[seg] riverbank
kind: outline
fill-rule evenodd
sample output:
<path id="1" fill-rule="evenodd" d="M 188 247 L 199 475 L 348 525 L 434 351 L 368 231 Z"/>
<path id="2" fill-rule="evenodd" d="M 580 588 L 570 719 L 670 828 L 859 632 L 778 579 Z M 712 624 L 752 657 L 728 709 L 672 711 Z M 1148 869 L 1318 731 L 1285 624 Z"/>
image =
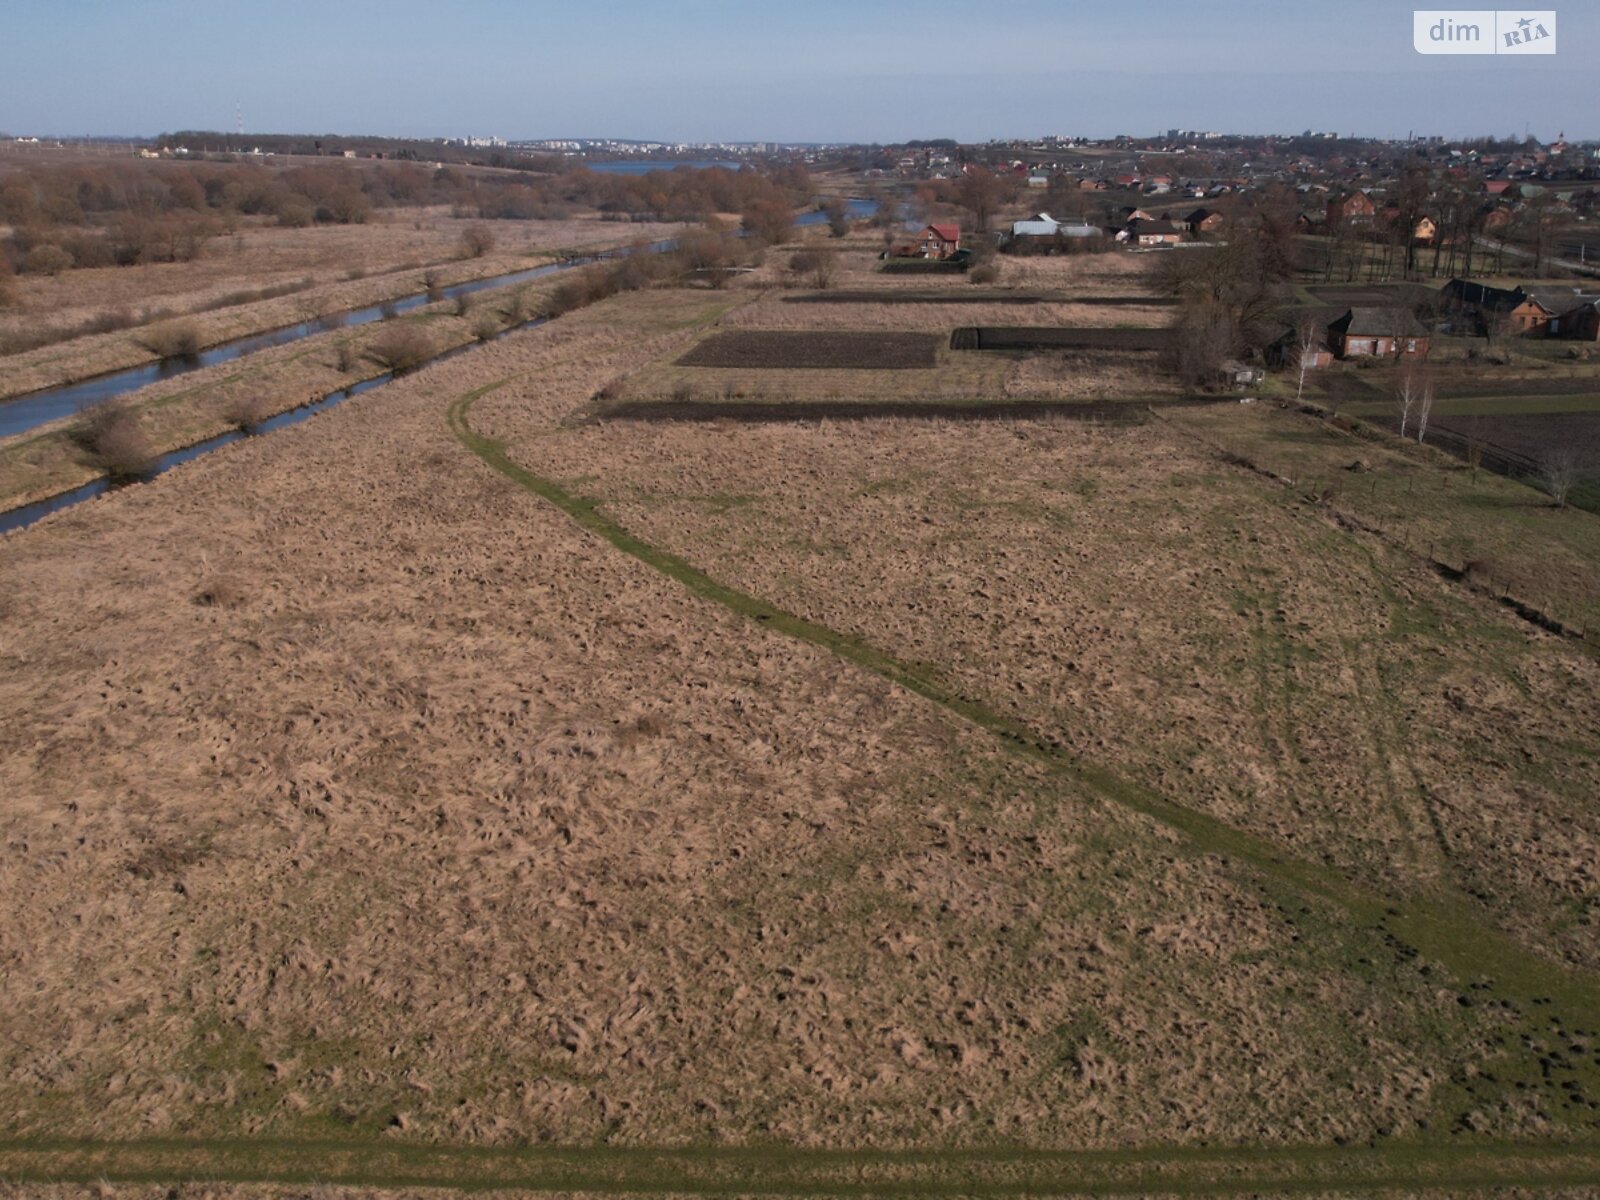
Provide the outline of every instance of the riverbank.
<path id="1" fill-rule="evenodd" d="M 45 389 L 59 388 L 119 371 L 155 366 L 161 359 L 145 344 L 164 327 L 181 325 L 193 331 L 196 350 L 291 328 L 320 318 L 425 294 L 431 286 L 447 288 L 560 261 L 570 256 L 672 237 L 682 229 L 682 225 L 587 222 L 555 222 L 548 238 L 533 237 L 504 238 L 506 245 L 479 258 L 449 257 L 391 268 L 380 274 L 328 280 L 291 294 L 202 312 L 180 313 L 160 323 L 81 337 L 0 359 L 0 405 Z"/>

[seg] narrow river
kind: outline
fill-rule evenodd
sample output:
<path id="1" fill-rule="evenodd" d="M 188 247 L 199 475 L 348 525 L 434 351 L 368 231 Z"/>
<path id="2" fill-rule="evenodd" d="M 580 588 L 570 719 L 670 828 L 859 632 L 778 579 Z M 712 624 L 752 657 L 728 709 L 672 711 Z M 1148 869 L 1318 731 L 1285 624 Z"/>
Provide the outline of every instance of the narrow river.
<path id="1" fill-rule="evenodd" d="M 15 435 L 156 382 L 248 356 L 261 350 L 291 344 L 333 327 L 321 318 L 232 340 L 182 358 L 167 359 L 28 394 L 0 403 L 0 438 Z M 592 260 L 554 264 L 476 280 L 441 289 L 442 300 L 539 278 Z M 343 326 L 358 326 L 383 320 L 387 308 L 398 315 L 434 302 L 425 292 L 346 312 L 338 320 Z"/>
<path id="2" fill-rule="evenodd" d="M 185 360 L 169 360 L 31 394 L 0 404 L 0 438 L 76 413 L 85 407 L 161 380 L 315 335 L 328 327 L 319 320 L 230 341 Z M 147 480 L 233 442 L 297 424 L 322 411 L 390 382 L 395 375 L 385 372 L 268 419 L 248 432 L 235 430 L 164 455 L 137 482 Z M 104 494 L 118 486 L 103 476 L 76 489 L 0 513 L 0 534 L 23 528 L 49 515 Z M 442 289 L 446 299 L 547 276 L 597 261 L 590 257 L 477 280 Z M 380 304 L 345 314 L 344 325 L 359 325 L 383 319 L 386 305 Z M 406 312 L 433 302 L 423 293 L 388 302 L 396 312 Z M 875 212 L 874 202 L 854 199 L 848 202 L 852 218 L 861 219 Z M 816 210 L 796 217 L 795 225 L 814 225 L 827 221 L 827 214 Z M 438 362 L 472 350 L 478 343 L 469 343 L 448 350 L 428 361 Z M 658 241 L 639 248 L 643 252 L 661 253 L 674 247 L 675 241 Z M 543 317 L 501 332 L 497 337 L 545 323 Z M 14 414 L 34 413 L 32 420 Z"/>

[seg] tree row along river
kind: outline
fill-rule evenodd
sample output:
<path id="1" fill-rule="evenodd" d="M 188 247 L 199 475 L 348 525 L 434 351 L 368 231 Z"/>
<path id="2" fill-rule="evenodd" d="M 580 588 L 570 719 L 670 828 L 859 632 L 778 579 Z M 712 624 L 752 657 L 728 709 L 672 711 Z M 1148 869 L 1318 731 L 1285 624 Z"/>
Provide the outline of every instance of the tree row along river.
<path id="1" fill-rule="evenodd" d="M 327 326 L 319 319 L 218 344 L 193 356 L 156 362 L 29 394 L 0 403 L 0 437 L 11 436 L 75 414 L 92 405 L 120 396 L 161 380 L 241 358 L 258 351 L 299 341 L 325 331 Z M 343 388 L 317 400 L 274 416 L 249 431 L 231 431 L 162 456 L 140 479 L 147 480 L 230 443 L 297 424 L 352 397 L 384 385 L 394 378 L 392 371 Z M 432 300 L 426 292 L 344 313 L 343 326 L 367 324 L 446 299 L 536 279 L 592 263 L 596 258 L 581 258 L 446 287 Z M 0 534 L 23 528 L 51 514 L 106 493 L 118 485 L 102 477 L 70 491 L 0 513 Z M 850 213 L 855 219 L 870 215 L 876 207 L 871 201 L 851 200 Z M 796 225 L 814 225 L 828 220 L 820 210 L 796 217 Z M 446 350 L 429 361 L 436 362 L 474 349 L 472 343 Z M 660 253 L 671 249 L 676 242 L 666 240 L 647 244 L 641 251 Z M 538 318 L 498 335 L 544 323 Z"/>

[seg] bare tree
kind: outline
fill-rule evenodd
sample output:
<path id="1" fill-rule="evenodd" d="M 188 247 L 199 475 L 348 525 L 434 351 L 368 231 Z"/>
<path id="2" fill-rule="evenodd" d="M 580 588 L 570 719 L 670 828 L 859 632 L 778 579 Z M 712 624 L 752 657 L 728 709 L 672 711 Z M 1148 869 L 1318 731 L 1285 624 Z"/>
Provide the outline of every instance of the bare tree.
<path id="1" fill-rule="evenodd" d="M 823 209 L 831 235 L 836 238 L 843 238 L 850 232 L 851 224 L 848 208 L 843 201 L 836 197 L 830 199 L 824 204 Z"/>
<path id="2" fill-rule="evenodd" d="M 1561 448 L 1547 453 L 1541 461 L 1539 477 L 1544 489 L 1558 508 L 1566 508 L 1570 493 L 1578 477 L 1578 462 L 1576 454 L 1571 448 Z"/>
<path id="3" fill-rule="evenodd" d="M 1320 348 L 1321 339 L 1319 330 L 1315 322 L 1304 322 L 1298 332 L 1296 342 L 1298 361 L 1297 404 L 1302 400 L 1305 381 L 1310 365 Z"/>
<path id="4" fill-rule="evenodd" d="M 495 242 L 494 233 L 487 227 L 480 224 L 472 224 L 462 231 L 460 242 L 463 256 L 473 258 L 481 258 L 494 248 Z"/>
<path id="5" fill-rule="evenodd" d="M 1431 376 L 1425 376 L 1420 394 L 1418 398 L 1418 424 L 1417 439 L 1420 446 L 1424 441 L 1435 396 L 1434 383 Z"/>
<path id="6" fill-rule="evenodd" d="M 1427 371 L 1417 362 L 1408 362 L 1401 369 L 1395 383 L 1395 402 L 1399 417 L 1399 433 L 1402 438 L 1407 437 L 1411 415 L 1419 406 L 1423 392 L 1428 388 Z"/>
<path id="7" fill-rule="evenodd" d="M 837 258 L 833 250 L 816 247 L 808 247 L 795 253 L 789 260 L 789 270 L 797 276 L 808 276 L 813 286 L 820 290 L 829 288 L 834 280 L 837 267 Z"/>
<path id="8" fill-rule="evenodd" d="M 983 167 L 973 166 L 964 175 L 957 190 L 960 203 L 971 215 L 976 241 L 987 232 L 993 215 L 1005 201 L 1010 190 L 1009 182 Z"/>
<path id="9" fill-rule="evenodd" d="M 1238 351 L 1240 340 L 1239 329 L 1227 307 L 1215 301 L 1200 299 L 1186 306 L 1175 325 L 1173 349 L 1177 373 L 1185 386 L 1207 388 L 1216 385 L 1224 362 Z"/>

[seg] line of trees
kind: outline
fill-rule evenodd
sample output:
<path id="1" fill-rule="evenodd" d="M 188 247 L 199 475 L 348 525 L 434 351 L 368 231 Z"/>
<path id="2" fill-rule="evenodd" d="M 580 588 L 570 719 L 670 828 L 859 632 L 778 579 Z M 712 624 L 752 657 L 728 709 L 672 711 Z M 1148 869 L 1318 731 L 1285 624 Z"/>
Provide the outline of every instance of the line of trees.
<path id="1" fill-rule="evenodd" d="M 772 171 L 681 168 L 638 176 L 600 173 L 581 167 L 556 175 L 487 175 L 452 166 L 435 168 L 419 163 L 348 164 L 335 162 L 280 167 L 254 163 L 124 162 L 35 165 L 0 176 L 0 222 L 12 230 L 0 242 L 0 279 L 12 273 L 52 274 L 76 268 L 190 260 L 200 254 L 207 242 L 249 217 L 292 227 L 367 222 L 378 209 L 447 204 L 457 216 L 485 219 L 551 219 L 594 208 L 615 219 L 703 220 L 715 214 L 739 214 L 748 229 L 769 240 L 787 229 L 792 210 L 811 201 L 812 185 L 803 167 L 791 166 Z"/>

